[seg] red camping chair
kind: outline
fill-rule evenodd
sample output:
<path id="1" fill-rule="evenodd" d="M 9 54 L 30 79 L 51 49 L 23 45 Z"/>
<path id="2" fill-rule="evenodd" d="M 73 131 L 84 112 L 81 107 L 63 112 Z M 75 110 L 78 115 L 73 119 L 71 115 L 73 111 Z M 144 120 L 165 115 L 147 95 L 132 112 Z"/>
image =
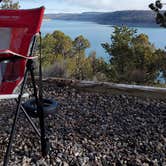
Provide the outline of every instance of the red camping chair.
<path id="1" fill-rule="evenodd" d="M 36 39 L 37 34 L 40 34 L 40 27 L 42 22 L 44 11 L 44 7 L 26 10 L 0 10 L 0 99 L 16 98 L 17 104 L 17 108 L 16 110 L 8 145 L 4 159 L 4 165 L 7 165 L 15 132 L 15 126 L 18 119 L 19 112 L 21 110 L 25 113 L 26 117 L 33 127 L 38 135 L 40 136 L 41 142 L 42 155 L 45 156 L 47 153 L 47 139 L 45 135 L 44 118 L 44 114 L 42 104 L 42 96 L 40 92 L 38 96 L 38 94 L 34 77 L 34 73 L 33 60 L 36 57 L 33 57 L 33 50 L 35 45 Z M 22 98 L 27 95 L 23 93 L 28 75 L 28 73 L 30 73 L 32 84 L 33 86 L 37 112 L 40 122 L 40 133 L 32 121 L 22 104 Z M 15 94 L 17 91 L 18 87 L 20 87 L 20 91 L 19 94 Z M 40 79 L 41 77 L 41 64 L 40 66 Z"/>

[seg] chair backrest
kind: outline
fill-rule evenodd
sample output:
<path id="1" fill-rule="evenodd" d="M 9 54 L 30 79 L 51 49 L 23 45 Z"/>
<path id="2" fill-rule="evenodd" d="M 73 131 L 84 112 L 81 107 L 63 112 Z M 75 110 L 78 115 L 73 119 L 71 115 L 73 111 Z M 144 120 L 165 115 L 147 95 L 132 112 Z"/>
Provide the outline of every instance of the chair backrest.
<path id="1" fill-rule="evenodd" d="M 34 36 L 38 33 L 39 33 L 44 13 L 44 7 L 40 7 L 40 8 L 33 9 L 19 10 L 0 10 L 0 95 L 3 94 L 11 94 L 15 91 L 16 87 L 20 84 L 24 76 L 26 65 L 27 60 L 25 58 L 21 58 L 17 56 L 14 56 L 14 54 L 10 54 L 9 51 L 23 56 L 24 57 L 31 56 L 31 51 L 32 44 L 34 40 Z M 7 53 L 4 51 L 8 51 Z"/>

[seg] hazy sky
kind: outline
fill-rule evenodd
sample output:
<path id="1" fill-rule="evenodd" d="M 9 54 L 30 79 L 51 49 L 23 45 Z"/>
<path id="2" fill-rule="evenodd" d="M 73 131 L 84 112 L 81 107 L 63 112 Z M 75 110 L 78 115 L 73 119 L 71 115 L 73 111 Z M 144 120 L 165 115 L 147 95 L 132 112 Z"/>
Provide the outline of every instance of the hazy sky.
<path id="1" fill-rule="evenodd" d="M 153 0 L 19 0 L 20 3 L 22 8 L 30 8 L 37 7 L 43 5 L 46 7 L 46 12 L 49 13 L 69 12 L 75 12 L 94 11 L 107 11 L 126 10 L 130 10 L 134 9 L 139 10 L 139 9 L 143 10 L 147 10 L 148 8 L 149 3 L 151 3 L 155 1 Z M 18 0 L 13 0 L 16 1 Z"/>

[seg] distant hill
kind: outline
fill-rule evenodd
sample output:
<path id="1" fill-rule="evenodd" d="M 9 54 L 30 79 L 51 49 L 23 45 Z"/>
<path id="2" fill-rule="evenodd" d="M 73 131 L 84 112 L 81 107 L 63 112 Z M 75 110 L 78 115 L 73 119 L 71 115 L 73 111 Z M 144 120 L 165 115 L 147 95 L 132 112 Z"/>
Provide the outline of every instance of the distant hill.
<path id="1" fill-rule="evenodd" d="M 51 14 L 46 14 L 46 16 L 52 19 L 56 19 L 67 20 L 72 20 L 87 21 L 95 21 L 96 18 L 102 14 L 103 14 L 105 13 L 91 12 L 87 12 L 79 14 L 71 13 L 67 13 Z"/>
<path id="2" fill-rule="evenodd" d="M 155 17 L 154 13 L 150 11 L 140 10 L 128 10 L 126 11 L 120 11 L 103 13 L 101 12 L 87 12 L 79 14 L 71 13 L 50 14 L 46 14 L 46 17 L 52 19 L 68 20 L 85 21 L 89 21 L 98 23 L 102 24 L 113 25 L 120 25 L 135 26 L 139 26 L 152 27 L 157 26 L 155 22 Z"/>

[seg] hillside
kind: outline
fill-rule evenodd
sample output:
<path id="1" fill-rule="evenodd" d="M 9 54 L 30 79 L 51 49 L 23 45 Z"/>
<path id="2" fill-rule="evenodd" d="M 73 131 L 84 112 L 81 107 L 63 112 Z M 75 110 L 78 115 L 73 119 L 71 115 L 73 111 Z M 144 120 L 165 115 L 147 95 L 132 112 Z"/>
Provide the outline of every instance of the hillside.
<path id="1" fill-rule="evenodd" d="M 127 11 L 120 11 L 103 13 L 97 12 L 87 12 L 78 14 L 70 13 L 51 14 L 47 14 L 46 16 L 51 19 L 69 20 L 84 21 L 90 21 L 102 24 L 113 25 L 118 25 L 137 26 L 156 26 L 155 21 L 155 17 L 153 13 L 154 12 L 149 11 L 139 10 L 129 10 Z"/>
<path id="2" fill-rule="evenodd" d="M 105 13 L 91 12 L 86 12 L 84 13 L 77 14 L 75 13 L 67 13 L 51 14 L 46 14 L 46 16 L 52 19 L 57 19 L 68 20 L 72 20 L 87 21 L 95 21 L 97 17 L 102 15 L 103 14 Z"/>

